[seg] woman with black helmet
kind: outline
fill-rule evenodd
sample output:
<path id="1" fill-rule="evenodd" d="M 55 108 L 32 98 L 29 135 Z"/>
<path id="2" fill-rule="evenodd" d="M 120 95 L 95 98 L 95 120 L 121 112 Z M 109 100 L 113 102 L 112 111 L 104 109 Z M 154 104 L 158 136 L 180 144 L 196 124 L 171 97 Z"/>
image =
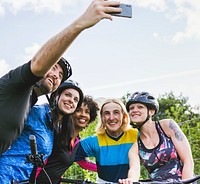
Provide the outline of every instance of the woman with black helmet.
<path id="1" fill-rule="evenodd" d="M 82 102 L 83 98 L 83 93 L 82 91 L 76 82 L 69 80 L 62 83 L 56 92 L 54 92 L 50 99 L 51 99 L 51 105 L 47 104 L 33 106 L 31 110 L 22 133 L 15 141 L 11 146 L 12 147 L 0 156 L 0 184 L 7 184 L 14 180 L 28 180 L 33 167 L 32 163 L 26 164 L 26 155 L 31 153 L 29 141 L 29 135 L 35 135 L 38 149 L 38 153 L 44 154 L 44 160 L 51 154 L 53 146 L 53 141 L 58 141 L 58 146 L 64 145 L 67 147 L 69 147 L 71 139 L 74 135 L 74 128 L 73 123 L 70 119 L 70 116 Z M 56 140 L 53 140 L 55 136 Z"/>
<path id="2" fill-rule="evenodd" d="M 71 166 L 75 159 L 76 152 L 79 145 L 80 137 L 79 138 L 79 133 L 84 129 L 91 123 L 95 121 L 95 120 L 97 116 L 98 109 L 99 111 L 98 105 L 93 99 L 91 96 L 85 95 L 82 103 L 76 110 L 72 115 L 72 120 L 74 124 L 75 132 L 74 136 L 71 140 L 70 146 L 66 150 L 66 145 L 58 145 L 58 141 L 54 141 L 54 145 L 53 150 L 50 156 L 45 162 L 45 166 L 44 169 L 46 172 L 41 171 L 41 168 L 38 169 L 36 183 L 39 184 L 49 184 L 51 180 L 51 184 L 58 184 L 61 177 L 67 169 Z M 97 168 L 96 164 L 85 160 L 80 160 L 82 161 L 77 162 L 82 168 L 93 171 L 97 172 Z M 48 174 L 49 178 L 47 176 Z"/>
<path id="3" fill-rule="evenodd" d="M 139 159 L 144 166 L 148 170 L 150 178 L 155 181 L 166 181 L 172 179 L 176 180 L 192 178 L 194 173 L 194 164 L 190 146 L 188 141 L 186 137 L 178 125 L 174 120 L 170 119 L 163 119 L 159 121 L 153 121 L 152 118 L 159 110 L 159 104 L 156 98 L 151 94 L 147 92 L 136 92 L 131 95 L 126 104 L 126 107 L 129 114 L 131 120 L 140 131 L 140 136 L 138 140 L 138 144 L 134 144 L 129 153 L 130 169 L 128 174 L 128 178 L 120 181 L 120 182 L 125 184 L 133 182 L 134 171 L 135 165 Z"/>

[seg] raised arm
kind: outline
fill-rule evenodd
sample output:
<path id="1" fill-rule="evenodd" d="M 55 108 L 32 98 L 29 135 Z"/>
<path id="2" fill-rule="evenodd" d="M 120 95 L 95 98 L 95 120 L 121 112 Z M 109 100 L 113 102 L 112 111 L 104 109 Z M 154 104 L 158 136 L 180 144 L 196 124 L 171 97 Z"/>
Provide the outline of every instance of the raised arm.
<path id="1" fill-rule="evenodd" d="M 121 12 L 121 8 L 112 7 L 119 5 L 119 2 L 116 2 L 104 0 L 94 0 L 83 14 L 82 16 L 81 16 L 70 25 L 60 32 L 47 41 L 40 49 L 33 58 L 31 64 L 31 69 L 33 73 L 37 76 L 44 76 L 45 74 L 58 60 L 67 49 L 74 40 L 83 30 L 91 27 L 103 19 L 108 19 L 112 20 L 112 16 L 108 13 L 111 12 Z"/>
<path id="2" fill-rule="evenodd" d="M 132 184 L 134 182 L 138 182 L 140 177 L 140 160 L 138 150 L 138 146 L 137 141 L 136 143 L 132 145 L 131 149 L 130 149 L 128 154 L 129 158 L 129 165 L 128 178 L 124 179 L 119 179 L 119 183 L 122 184 Z"/>
<path id="3" fill-rule="evenodd" d="M 194 175 L 194 164 L 191 149 L 188 141 L 187 138 L 178 125 L 174 120 L 168 119 L 166 120 L 162 120 L 161 122 L 164 129 L 164 130 L 170 138 L 171 138 L 174 145 L 183 164 L 182 177 L 182 179 L 188 179 L 193 177 Z M 163 121 L 165 122 L 162 122 Z"/>

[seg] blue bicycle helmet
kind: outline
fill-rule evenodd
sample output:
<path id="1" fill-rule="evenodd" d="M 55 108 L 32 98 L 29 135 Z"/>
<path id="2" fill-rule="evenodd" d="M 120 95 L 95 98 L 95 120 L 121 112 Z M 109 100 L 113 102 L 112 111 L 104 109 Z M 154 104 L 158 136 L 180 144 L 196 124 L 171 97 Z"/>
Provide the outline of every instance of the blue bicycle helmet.
<path id="1" fill-rule="evenodd" d="M 63 71 L 63 78 L 61 82 L 62 83 L 69 78 L 72 74 L 72 69 L 70 65 L 67 61 L 67 60 L 62 57 L 61 57 L 59 61 L 57 62 L 61 67 Z"/>
<path id="2" fill-rule="evenodd" d="M 147 106 L 148 108 L 156 110 L 155 111 L 155 115 L 159 110 L 159 104 L 156 98 L 151 94 L 147 92 L 136 92 L 132 94 L 128 99 L 126 104 L 126 108 L 129 113 L 129 108 L 131 104 L 136 103 L 141 103 Z"/>

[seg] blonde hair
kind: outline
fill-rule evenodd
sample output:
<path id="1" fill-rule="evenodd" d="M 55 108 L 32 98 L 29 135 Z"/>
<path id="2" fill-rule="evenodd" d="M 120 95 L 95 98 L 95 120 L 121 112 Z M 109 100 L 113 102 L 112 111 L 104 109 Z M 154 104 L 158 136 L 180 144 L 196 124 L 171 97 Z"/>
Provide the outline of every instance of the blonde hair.
<path id="1" fill-rule="evenodd" d="M 100 119 L 98 123 L 96 128 L 96 132 L 97 134 L 101 134 L 105 133 L 105 122 L 104 124 L 102 115 L 104 106 L 109 103 L 114 103 L 118 104 L 121 108 L 123 114 L 122 125 L 120 128 L 122 132 L 123 132 L 129 129 L 130 128 L 131 128 L 129 116 L 125 106 L 121 100 L 116 98 L 112 98 L 105 100 L 102 105 L 100 111 Z"/>

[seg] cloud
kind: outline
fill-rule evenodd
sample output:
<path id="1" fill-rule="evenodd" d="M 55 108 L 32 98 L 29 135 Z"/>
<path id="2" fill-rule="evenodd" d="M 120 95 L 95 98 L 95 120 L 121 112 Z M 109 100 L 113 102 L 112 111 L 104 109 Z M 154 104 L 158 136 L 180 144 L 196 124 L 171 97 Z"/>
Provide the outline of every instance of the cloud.
<path id="1" fill-rule="evenodd" d="M 76 0 L 37 0 L 1 0 L 0 4 L 2 8 L 0 8 L 0 12 L 4 12 L 6 8 L 7 9 L 11 12 L 15 14 L 20 11 L 25 10 L 33 11 L 37 13 L 40 13 L 46 11 L 50 11 L 56 13 L 61 13 L 65 10 L 66 10 L 67 5 L 69 7 L 77 4 L 79 2 Z"/>
<path id="2" fill-rule="evenodd" d="M 155 11 L 159 11 L 164 13 L 167 19 L 169 19 L 174 24 L 176 24 L 183 20 L 185 22 L 185 26 L 182 28 L 184 29 L 177 32 L 173 34 L 175 35 L 166 35 L 164 39 L 165 40 L 169 40 L 169 39 L 174 43 L 178 43 L 191 39 L 196 39 L 200 40 L 200 23 L 199 19 L 200 15 L 200 1 L 198 0 L 176 0 L 172 1 L 148 0 L 150 1 L 142 0 L 136 0 L 137 5 L 142 7 L 149 8 Z M 159 35 L 158 32 L 157 35 Z"/>
<path id="3" fill-rule="evenodd" d="M 147 0 L 149 1 L 145 0 L 135 0 L 134 3 L 135 4 L 138 6 L 145 8 L 146 8 L 157 11 L 161 12 L 159 11 L 163 11 L 165 10 L 167 5 L 165 0 Z"/>
<path id="4" fill-rule="evenodd" d="M 172 37 L 173 42 L 177 43 L 182 41 L 188 39 L 196 38 L 200 40 L 200 23 L 199 19 L 200 15 L 200 1 L 194 1 L 196 0 L 190 1 L 181 1 L 179 0 L 177 4 L 176 2 L 178 13 L 182 15 L 182 17 L 185 16 L 186 18 L 186 25 L 184 30 L 179 32 L 175 34 L 173 38 Z"/>
<path id="5" fill-rule="evenodd" d="M 10 65 L 7 63 L 6 62 L 4 59 L 0 59 L 0 76 L 4 75 L 7 71 L 8 73 L 9 68 L 10 70 Z"/>
<path id="6" fill-rule="evenodd" d="M 199 19 L 200 15 L 200 0 L 175 0 L 171 1 L 163 0 L 123 0 L 122 3 L 129 3 L 134 5 L 132 6 L 137 6 L 159 12 L 164 14 L 168 20 L 169 20 L 175 25 L 181 21 L 185 21 L 183 28 L 171 35 L 164 35 L 163 40 L 171 41 L 173 43 L 180 43 L 186 40 L 191 39 L 196 39 L 200 40 L 200 23 Z M 45 11 L 48 11 L 56 13 L 62 13 L 68 9 L 72 10 L 76 6 L 83 6 L 83 4 L 89 3 L 89 0 L 32 0 L 0 0 L 0 16 L 4 15 L 7 10 L 15 14 L 20 11 L 25 10 L 33 11 L 37 13 L 41 13 Z M 157 35 L 161 35 L 158 32 Z"/>
<path id="7" fill-rule="evenodd" d="M 1 4 L 0 2 L 0 17 L 4 15 L 5 11 L 2 5 Z"/>
<path id="8" fill-rule="evenodd" d="M 28 47 L 24 49 L 24 55 L 19 56 L 18 60 L 26 62 L 32 58 L 40 48 L 42 46 L 36 43 L 33 43 L 32 46 Z"/>

